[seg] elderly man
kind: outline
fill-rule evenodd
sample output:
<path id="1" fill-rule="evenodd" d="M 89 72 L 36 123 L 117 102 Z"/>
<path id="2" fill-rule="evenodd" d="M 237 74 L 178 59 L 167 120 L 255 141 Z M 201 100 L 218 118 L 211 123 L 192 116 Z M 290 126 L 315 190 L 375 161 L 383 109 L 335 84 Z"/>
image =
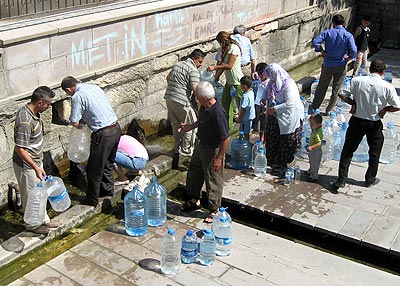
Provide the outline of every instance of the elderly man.
<path id="1" fill-rule="evenodd" d="M 206 55 L 201 49 L 194 49 L 186 60 L 179 62 L 173 66 L 167 77 L 168 86 L 165 95 L 169 118 L 171 121 L 172 128 L 175 141 L 175 150 L 173 158 L 172 167 L 174 169 L 178 168 L 179 156 L 191 156 L 193 152 L 196 133 L 195 129 L 183 134 L 178 132 L 178 129 L 182 123 L 191 124 L 197 120 L 196 109 L 195 111 L 196 106 L 193 106 L 193 93 L 197 84 L 199 83 L 200 77 L 198 70 L 202 63 Z"/>
<path id="2" fill-rule="evenodd" d="M 81 83 L 72 76 L 67 76 L 62 81 L 61 86 L 64 91 L 72 97 L 70 124 L 77 128 L 81 128 L 80 121 L 86 124 L 92 132 L 91 137 L 90 155 L 87 164 L 87 179 L 88 183 L 87 187 L 86 196 L 81 202 L 82 204 L 97 207 L 99 197 L 112 196 L 114 193 L 114 179 L 112 174 L 116 152 L 121 135 L 121 131 L 116 114 L 115 114 L 107 97 L 102 89 L 96 85 L 92 84 Z"/>
<path id="3" fill-rule="evenodd" d="M 241 66 L 243 74 L 246 75 L 250 76 L 254 79 L 257 78 L 257 74 L 255 68 L 256 67 L 255 54 L 254 50 L 252 46 L 249 38 L 245 36 L 246 28 L 244 25 L 237 25 L 239 26 L 235 26 L 233 32 L 232 39 L 236 40 L 239 45 L 241 49 L 242 54 L 241 55 Z"/>
<path id="4" fill-rule="evenodd" d="M 21 194 L 23 209 L 25 211 L 28 199 L 32 194 L 33 190 L 40 181 L 45 179 L 46 174 L 43 168 L 43 123 L 40 114 L 45 111 L 51 106 L 55 94 L 48 86 L 41 86 L 34 90 L 29 103 L 20 109 L 15 120 L 14 135 L 15 146 L 13 156 L 13 166 L 15 174 Z M 32 225 L 26 224 L 26 229 L 38 234 L 48 234 L 50 228 L 55 228 L 59 226 L 51 222 L 46 212 L 45 219 L 41 225 Z"/>
<path id="5" fill-rule="evenodd" d="M 181 205 L 181 211 L 189 211 L 201 208 L 200 207 L 201 190 L 204 183 L 205 183 L 208 196 L 208 207 L 210 211 L 209 215 L 205 218 L 204 222 L 208 223 L 212 223 L 213 217 L 219 209 L 221 203 L 223 188 L 223 175 L 224 155 L 230 140 L 227 122 L 227 116 L 225 111 L 221 104 L 216 101 L 214 89 L 210 83 L 206 82 L 200 82 L 196 89 L 196 99 L 201 105 L 199 112 L 199 120 L 192 124 L 183 124 L 180 130 L 182 132 L 186 132 L 198 127 L 198 134 L 199 142 L 196 146 L 190 162 L 186 180 L 186 185 L 188 194 L 191 199 Z"/>
<path id="6" fill-rule="evenodd" d="M 383 125 L 381 120 L 387 112 L 394 112 L 400 110 L 400 102 L 395 89 L 392 85 L 381 78 L 385 71 L 386 65 L 382 60 L 374 60 L 370 66 L 370 75 L 353 78 L 348 89 L 344 91 L 344 95 L 338 96 L 349 104 L 355 105 L 355 111 L 349 121 L 349 125 L 340 159 L 337 181 L 333 185 L 332 192 L 337 193 L 338 188 L 344 187 L 348 175 L 349 167 L 353 154 L 357 149 L 364 135 L 366 136 L 369 149 L 368 153 L 369 155 L 368 169 L 365 175 L 365 187 L 369 188 L 374 185 L 378 184 L 380 180 L 376 177 L 378 169 L 379 160 L 384 140 L 382 131 Z M 349 95 L 353 95 L 353 99 L 350 99 Z"/>

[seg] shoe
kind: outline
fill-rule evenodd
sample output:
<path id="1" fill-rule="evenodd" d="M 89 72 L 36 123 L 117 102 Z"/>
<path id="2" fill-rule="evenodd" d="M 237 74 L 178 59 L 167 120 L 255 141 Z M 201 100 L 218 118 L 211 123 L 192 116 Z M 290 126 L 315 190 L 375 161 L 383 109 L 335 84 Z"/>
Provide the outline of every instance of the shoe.
<path id="1" fill-rule="evenodd" d="M 205 223 L 209 224 L 213 223 L 213 219 L 214 217 L 218 212 L 218 210 L 214 210 L 216 211 L 211 211 L 203 221 L 203 223 Z"/>
<path id="2" fill-rule="evenodd" d="M 111 200 L 106 198 L 106 199 L 103 200 L 101 208 L 101 213 L 106 214 L 111 214 L 112 212 L 112 205 Z"/>
<path id="3" fill-rule="evenodd" d="M 181 205 L 180 209 L 181 211 L 186 212 L 197 210 L 201 208 L 201 206 L 200 204 L 198 205 L 191 200 L 189 200 L 185 202 Z"/>
<path id="4" fill-rule="evenodd" d="M 98 203 L 95 203 L 87 201 L 85 197 L 84 199 L 81 199 L 80 202 L 81 205 L 85 205 L 95 207 L 97 207 Z"/>
<path id="5" fill-rule="evenodd" d="M 345 183 L 343 182 L 341 182 L 337 180 L 337 181 L 333 183 L 333 186 L 337 188 L 341 188 L 345 187 Z"/>
<path id="6" fill-rule="evenodd" d="M 380 181 L 380 179 L 379 178 L 375 178 L 375 180 L 373 182 L 369 183 L 365 182 L 365 186 L 366 188 L 370 188 L 372 186 L 377 185 Z"/>
<path id="7" fill-rule="evenodd" d="M 120 186 L 129 184 L 129 180 L 124 180 L 126 181 L 114 181 L 114 186 Z"/>
<path id="8" fill-rule="evenodd" d="M 42 225 L 47 227 L 48 228 L 58 228 L 59 226 L 59 224 L 55 222 L 50 221 L 50 222 L 42 224 Z"/>
<path id="9" fill-rule="evenodd" d="M 338 193 L 338 188 L 334 185 L 332 183 L 332 186 L 330 192 L 333 194 L 338 194 L 339 192 Z"/>
<path id="10" fill-rule="evenodd" d="M 107 192 L 100 192 L 99 194 L 99 198 L 110 197 L 112 197 L 114 195 L 114 191 L 111 191 Z"/>
<path id="11" fill-rule="evenodd" d="M 318 181 L 318 178 L 316 178 L 308 177 L 308 179 L 307 177 L 305 181 L 308 182 L 314 183 Z"/>
<path id="12" fill-rule="evenodd" d="M 44 225 L 40 225 L 40 226 L 34 229 L 28 231 L 31 231 L 32 233 L 39 234 L 47 235 L 50 231 L 50 229 L 46 226 Z"/>

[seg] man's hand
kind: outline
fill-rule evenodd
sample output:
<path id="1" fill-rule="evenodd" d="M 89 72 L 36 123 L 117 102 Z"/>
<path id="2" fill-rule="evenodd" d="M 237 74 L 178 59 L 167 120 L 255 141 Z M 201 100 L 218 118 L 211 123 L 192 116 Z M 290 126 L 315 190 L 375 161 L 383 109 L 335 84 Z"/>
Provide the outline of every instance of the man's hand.
<path id="1" fill-rule="evenodd" d="M 35 169 L 36 175 L 38 179 L 43 180 L 46 178 L 46 173 L 41 167 L 37 166 Z"/>
<path id="2" fill-rule="evenodd" d="M 181 123 L 181 124 L 180 128 L 177 129 L 178 133 L 182 133 L 190 131 L 190 124 L 185 123 Z"/>
<path id="3" fill-rule="evenodd" d="M 384 107 L 383 109 L 379 111 L 379 114 L 380 118 L 384 118 L 385 115 L 387 111 Z"/>
<path id="4" fill-rule="evenodd" d="M 221 169 L 223 160 L 221 159 L 223 158 L 219 158 L 217 156 L 214 160 L 213 165 L 213 169 L 216 173 L 217 172 Z"/>
<path id="5" fill-rule="evenodd" d="M 207 67 L 207 71 L 210 71 L 208 72 L 213 71 L 215 70 L 215 66 L 213 65 Z"/>

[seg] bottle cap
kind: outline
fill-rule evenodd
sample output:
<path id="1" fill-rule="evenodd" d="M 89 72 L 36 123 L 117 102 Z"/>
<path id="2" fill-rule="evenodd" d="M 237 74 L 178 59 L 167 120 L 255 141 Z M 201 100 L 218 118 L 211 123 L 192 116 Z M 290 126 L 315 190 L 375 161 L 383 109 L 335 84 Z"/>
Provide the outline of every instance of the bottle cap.
<path id="1" fill-rule="evenodd" d="M 221 213 L 225 212 L 228 207 L 224 208 L 226 207 L 220 207 L 219 210 Z"/>
<path id="2" fill-rule="evenodd" d="M 170 235 L 174 235 L 175 232 L 174 229 L 170 228 L 167 228 L 169 236 Z"/>
<path id="3" fill-rule="evenodd" d="M 211 229 L 204 229 L 201 231 L 205 234 L 212 234 L 212 233 Z"/>
<path id="4" fill-rule="evenodd" d="M 43 187 L 42 181 L 41 183 L 40 181 L 37 185 L 37 187 Z"/>
<path id="5" fill-rule="evenodd" d="M 193 230 L 187 230 L 186 235 L 188 236 L 192 236 L 193 234 Z"/>

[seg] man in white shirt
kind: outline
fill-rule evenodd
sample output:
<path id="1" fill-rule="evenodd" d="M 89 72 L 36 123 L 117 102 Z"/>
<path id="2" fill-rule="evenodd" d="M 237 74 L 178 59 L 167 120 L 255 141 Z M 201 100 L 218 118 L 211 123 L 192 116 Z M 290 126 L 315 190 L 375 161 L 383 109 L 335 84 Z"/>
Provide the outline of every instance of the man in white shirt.
<path id="1" fill-rule="evenodd" d="M 366 136 L 369 147 L 369 157 L 368 168 L 365 177 L 365 187 L 368 188 L 379 183 L 379 178 L 376 178 L 379 163 L 379 159 L 384 141 L 383 132 L 382 134 L 383 125 L 381 120 L 387 112 L 397 112 L 400 108 L 400 102 L 395 89 L 392 85 L 381 78 L 386 69 L 386 65 L 383 61 L 375 59 L 370 66 L 370 75 L 353 78 L 347 90 L 343 91 L 343 94 L 339 94 L 339 97 L 348 103 L 355 106 L 353 114 L 349 121 L 349 127 L 346 133 L 345 141 L 341 155 L 338 173 L 338 178 L 332 186 L 332 192 L 337 193 L 338 188 L 344 187 L 348 174 L 349 166 L 351 162 L 353 154 L 357 149 L 364 135 Z M 353 95 L 352 99 L 348 96 Z"/>

